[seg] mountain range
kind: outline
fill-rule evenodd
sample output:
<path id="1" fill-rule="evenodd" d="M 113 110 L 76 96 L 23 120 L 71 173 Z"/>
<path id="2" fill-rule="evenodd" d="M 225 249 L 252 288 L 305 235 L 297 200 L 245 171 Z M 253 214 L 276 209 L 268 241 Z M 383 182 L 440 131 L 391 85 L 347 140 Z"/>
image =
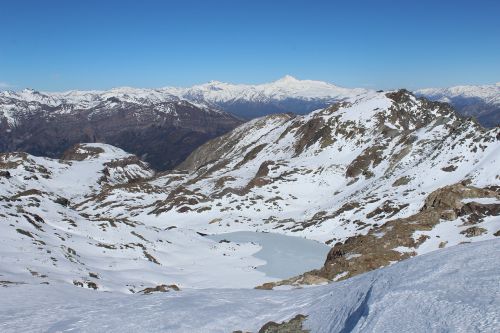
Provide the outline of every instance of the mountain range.
<path id="1" fill-rule="evenodd" d="M 244 121 L 222 109 L 223 103 L 236 100 L 221 83 L 209 83 L 221 89 L 203 88 L 203 98 L 188 97 L 188 90 L 123 88 L 100 92 L 42 93 L 30 90 L 1 93 L 0 143 L 6 152 L 0 154 L 0 284 L 5 300 L 33 294 L 33 303 L 9 301 L 0 307 L 5 330 L 62 331 L 77 328 L 90 332 L 107 321 L 104 314 L 119 306 L 128 317 L 141 318 L 123 330 L 136 331 L 139 324 L 145 331 L 196 331 L 259 330 L 263 332 L 393 331 L 391 316 L 412 311 L 400 324 L 424 330 L 431 314 L 454 312 L 444 320 L 431 319 L 437 331 L 468 329 L 494 332 L 498 327 L 498 297 L 498 290 L 496 261 L 500 231 L 500 127 L 486 128 L 473 119 L 461 116 L 450 104 L 430 99 L 403 89 L 387 91 L 345 90 L 330 98 L 335 86 L 285 77 L 258 93 L 256 88 L 244 98 L 261 104 L 289 100 L 294 86 L 302 84 L 312 88 L 298 88 L 293 98 L 316 102 L 324 98 L 326 106 L 304 114 L 276 113 Z M 37 315 L 23 317 L 23 322 L 12 320 L 11 309 Z M 73 317 L 63 316 L 68 303 L 72 303 Z M 462 323 L 463 318 L 477 318 L 476 322 Z M 217 316 L 216 308 L 226 309 Z"/>
<path id="2" fill-rule="evenodd" d="M 228 132 L 246 120 L 270 114 L 282 113 L 305 114 L 332 104 L 362 96 L 373 91 L 359 88 L 353 89 L 339 87 L 326 82 L 296 79 L 290 76 L 286 76 L 274 82 L 256 85 L 230 84 L 215 81 L 187 88 L 168 87 L 157 89 L 117 88 L 106 91 L 71 91 L 59 93 L 46 93 L 27 89 L 16 92 L 10 91 L 0 92 L 0 151 L 24 151 L 35 155 L 56 158 L 76 143 L 99 142 L 111 144 L 137 155 L 158 170 L 168 170 L 178 165 L 196 148 L 207 141 Z M 474 116 L 484 127 L 498 126 L 500 110 L 500 84 L 488 86 L 468 86 L 445 89 L 426 89 L 417 91 L 417 95 L 451 103 L 459 114 L 469 117 Z"/>

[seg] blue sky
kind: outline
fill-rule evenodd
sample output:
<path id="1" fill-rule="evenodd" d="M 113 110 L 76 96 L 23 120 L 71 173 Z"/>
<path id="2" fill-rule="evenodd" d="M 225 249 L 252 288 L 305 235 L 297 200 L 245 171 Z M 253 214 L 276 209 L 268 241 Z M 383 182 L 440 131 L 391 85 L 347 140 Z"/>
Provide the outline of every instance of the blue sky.
<path id="1" fill-rule="evenodd" d="M 240 83 L 257 83 L 275 80 L 287 74 L 303 79 L 323 80 L 347 87 L 396 88 L 440 87 L 461 84 L 488 84 L 500 81 L 500 0 L 448 1 L 370 0 L 334 1 L 290 0 L 286 1 L 234 0 L 120 1 L 68 0 L 24 1 L 0 0 L 0 89 L 19 89 L 27 87 L 42 90 L 103 89 L 119 86 L 158 87 L 170 85 L 187 86 L 212 80 Z"/>

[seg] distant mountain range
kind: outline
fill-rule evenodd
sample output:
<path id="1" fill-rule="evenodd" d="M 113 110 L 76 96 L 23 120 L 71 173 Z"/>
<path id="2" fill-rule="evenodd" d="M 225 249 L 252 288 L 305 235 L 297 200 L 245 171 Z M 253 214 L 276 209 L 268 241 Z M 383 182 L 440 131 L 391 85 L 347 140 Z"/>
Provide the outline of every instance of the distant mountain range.
<path id="1" fill-rule="evenodd" d="M 454 106 L 458 113 L 464 116 L 471 117 L 475 117 L 484 127 L 493 127 L 500 124 L 500 82 L 493 85 L 465 86 L 459 86 L 448 88 L 438 88 L 422 89 L 415 92 L 418 95 L 424 96 L 430 99 L 449 103 Z"/>
<path id="2" fill-rule="evenodd" d="M 232 113 L 243 118 L 251 119 L 269 114 L 290 112 L 300 114 L 304 114 L 331 104 L 366 93 L 366 89 L 357 88 L 353 89 L 340 87 L 326 82 L 309 80 L 300 80 L 288 75 L 278 80 L 270 83 L 254 85 L 225 83 L 216 81 L 212 81 L 208 83 L 187 88 L 165 88 L 165 90 L 183 99 L 219 108 L 224 111 Z"/>
<path id="3" fill-rule="evenodd" d="M 358 88 L 343 88 L 326 82 L 296 79 L 290 76 L 286 76 L 274 82 L 256 85 L 232 84 L 215 81 L 187 88 L 168 87 L 157 89 L 117 88 L 106 91 L 75 91 L 48 93 L 27 89 L 16 92 L 10 91 L 0 92 L 0 151 L 22 151 L 37 155 L 57 157 L 74 144 L 86 142 L 101 142 L 111 144 L 137 155 L 158 170 L 171 169 L 180 163 L 196 148 L 210 139 L 226 133 L 246 120 L 270 114 L 281 113 L 305 114 L 332 104 L 358 98 L 374 91 Z M 500 84 L 486 86 L 467 86 L 444 89 L 420 89 L 417 94 L 431 99 L 450 102 L 462 116 L 475 116 L 483 126 L 490 127 L 500 124 Z"/>

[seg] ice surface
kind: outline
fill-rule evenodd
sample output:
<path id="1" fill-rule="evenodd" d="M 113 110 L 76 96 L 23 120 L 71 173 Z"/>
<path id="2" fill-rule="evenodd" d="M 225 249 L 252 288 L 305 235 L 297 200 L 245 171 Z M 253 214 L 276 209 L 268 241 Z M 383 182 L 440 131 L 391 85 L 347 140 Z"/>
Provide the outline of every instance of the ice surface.
<path id="1" fill-rule="evenodd" d="M 324 244 L 311 240 L 303 238 L 273 233 L 268 233 L 244 231 L 227 233 L 207 236 L 209 238 L 218 241 L 225 240 L 238 243 L 255 243 L 260 245 L 262 249 L 254 254 L 255 257 L 266 261 L 266 265 L 258 266 L 257 270 L 264 272 L 268 277 L 284 279 L 292 277 L 314 269 L 320 268 L 323 264 L 330 247 Z"/>

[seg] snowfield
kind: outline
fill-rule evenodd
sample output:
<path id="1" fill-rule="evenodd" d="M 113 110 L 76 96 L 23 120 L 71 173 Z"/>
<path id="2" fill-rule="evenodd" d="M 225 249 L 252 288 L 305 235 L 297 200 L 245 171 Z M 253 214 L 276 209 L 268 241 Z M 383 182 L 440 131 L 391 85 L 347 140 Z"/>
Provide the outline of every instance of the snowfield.
<path id="1" fill-rule="evenodd" d="M 38 285 L 16 285 L 0 289 L 0 332 L 223 332 L 238 330 L 255 332 L 268 321 L 282 322 L 300 314 L 308 316 L 302 326 L 312 332 L 498 332 L 500 328 L 500 269 L 497 263 L 500 256 L 500 240 L 492 240 L 470 244 L 464 244 L 407 260 L 388 267 L 361 275 L 345 281 L 322 286 L 302 289 L 273 291 L 230 289 L 185 290 L 151 295 L 95 292 L 62 284 Z"/>

